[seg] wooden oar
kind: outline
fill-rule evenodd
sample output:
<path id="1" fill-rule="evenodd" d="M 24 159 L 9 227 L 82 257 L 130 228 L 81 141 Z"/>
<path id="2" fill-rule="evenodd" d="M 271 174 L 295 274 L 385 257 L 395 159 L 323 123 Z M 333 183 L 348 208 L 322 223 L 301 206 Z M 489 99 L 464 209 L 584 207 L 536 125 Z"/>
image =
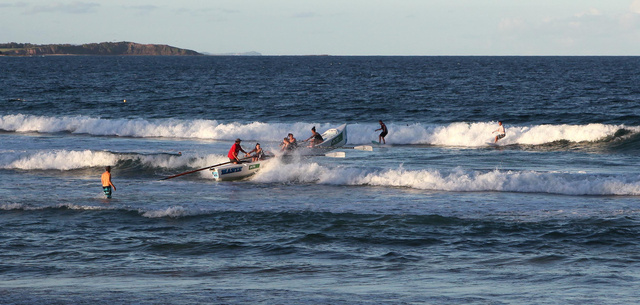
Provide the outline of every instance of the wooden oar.
<path id="1" fill-rule="evenodd" d="M 198 169 L 185 172 L 171 176 L 160 179 L 158 180 L 166 180 L 181 176 L 193 173 L 204 170 L 219 166 L 231 163 L 234 161 L 228 161 L 226 162 Z M 246 157 L 238 160 L 240 160 L 240 161 L 251 158 L 252 157 Z"/>

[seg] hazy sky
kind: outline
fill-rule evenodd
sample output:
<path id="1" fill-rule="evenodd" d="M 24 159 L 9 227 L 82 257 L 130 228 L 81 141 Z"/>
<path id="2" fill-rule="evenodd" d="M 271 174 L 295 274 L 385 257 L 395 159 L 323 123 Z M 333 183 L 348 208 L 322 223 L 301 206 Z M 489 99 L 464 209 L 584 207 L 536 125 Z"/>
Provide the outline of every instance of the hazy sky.
<path id="1" fill-rule="evenodd" d="M 14 1 L 0 0 L 0 42 L 61 43 L 77 44 L 110 41 L 126 41 L 165 44 L 201 52 L 224 53 L 256 51 L 266 55 L 305 55 L 318 54 L 341 55 L 640 55 L 640 0 L 169 0 L 118 0 L 98 1 L 34 0 Z"/>

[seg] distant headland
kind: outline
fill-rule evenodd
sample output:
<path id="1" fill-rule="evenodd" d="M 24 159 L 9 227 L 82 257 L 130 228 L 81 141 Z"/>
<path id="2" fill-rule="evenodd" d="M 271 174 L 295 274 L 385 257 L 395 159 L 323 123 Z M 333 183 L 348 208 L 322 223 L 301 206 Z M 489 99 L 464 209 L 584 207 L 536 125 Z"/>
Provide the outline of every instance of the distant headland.
<path id="1" fill-rule="evenodd" d="M 193 50 L 183 49 L 166 45 L 148 44 L 141 44 L 130 42 L 105 42 L 101 43 L 92 43 L 79 45 L 65 44 L 53 44 L 39 45 L 27 43 L 0 43 L 0 55 L 9 56 L 33 56 L 56 55 L 136 55 L 159 56 L 189 56 L 204 55 Z"/>

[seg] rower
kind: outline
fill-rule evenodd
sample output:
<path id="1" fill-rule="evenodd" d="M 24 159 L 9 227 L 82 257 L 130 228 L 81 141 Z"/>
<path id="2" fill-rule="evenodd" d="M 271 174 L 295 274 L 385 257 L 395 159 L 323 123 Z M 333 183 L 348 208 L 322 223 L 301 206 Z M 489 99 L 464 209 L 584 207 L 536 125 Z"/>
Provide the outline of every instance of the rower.
<path id="1" fill-rule="evenodd" d="M 244 156 L 248 155 L 246 151 L 244 151 L 240 145 L 241 141 L 241 139 L 237 138 L 234 143 L 230 149 L 228 155 L 229 160 L 230 158 L 230 162 L 232 162 L 235 164 L 241 163 L 241 162 L 238 157 L 239 150 L 246 154 Z"/>
<path id="2" fill-rule="evenodd" d="M 314 147 L 314 146 L 323 142 L 324 142 L 324 140 L 321 134 L 319 134 L 316 130 L 314 125 L 311 130 L 313 135 L 304 141 L 307 142 L 311 140 L 309 147 Z"/>

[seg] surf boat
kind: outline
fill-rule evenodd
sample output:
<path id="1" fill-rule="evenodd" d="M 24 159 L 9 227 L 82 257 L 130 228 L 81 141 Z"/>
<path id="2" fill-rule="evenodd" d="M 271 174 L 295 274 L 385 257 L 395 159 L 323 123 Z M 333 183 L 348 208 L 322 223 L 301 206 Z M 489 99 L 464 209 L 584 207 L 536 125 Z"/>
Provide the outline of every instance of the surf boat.
<path id="1" fill-rule="evenodd" d="M 259 160 L 255 162 L 245 162 L 237 164 L 233 164 L 233 163 L 210 168 L 214 178 L 217 181 L 222 181 L 239 180 L 250 176 L 254 174 L 261 169 L 261 167 L 264 163 L 268 161 L 268 160 Z"/>
<path id="2" fill-rule="evenodd" d="M 324 140 L 324 141 L 312 147 L 302 147 L 307 144 L 304 142 L 300 142 L 298 148 L 294 150 L 286 152 L 285 155 L 315 156 L 324 155 L 329 151 L 343 147 L 347 141 L 347 132 L 346 123 L 338 127 L 330 129 L 321 134 Z"/>
<path id="3" fill-rule="evenodd" d="M 284 156 L 292 156 L 296 155 L 303 156 L 313 156 L 324 155 L 329 151 L 339 148 L 345 145 L 347 141 L 347 134 L 346 123 L 336 128 L 329 129 L 322 134 L 324 140 L 323 142 L 312 147 L 300 147 L 292 151 L 287 152 Z M 258 172 L 270 159 L 267 159 L 254 162 L 244 162 L 237 164 L 226 164 L 209 168 L 213 176 L 216 181 L 223 181 L 238 180 L 246 178 Z"/>

